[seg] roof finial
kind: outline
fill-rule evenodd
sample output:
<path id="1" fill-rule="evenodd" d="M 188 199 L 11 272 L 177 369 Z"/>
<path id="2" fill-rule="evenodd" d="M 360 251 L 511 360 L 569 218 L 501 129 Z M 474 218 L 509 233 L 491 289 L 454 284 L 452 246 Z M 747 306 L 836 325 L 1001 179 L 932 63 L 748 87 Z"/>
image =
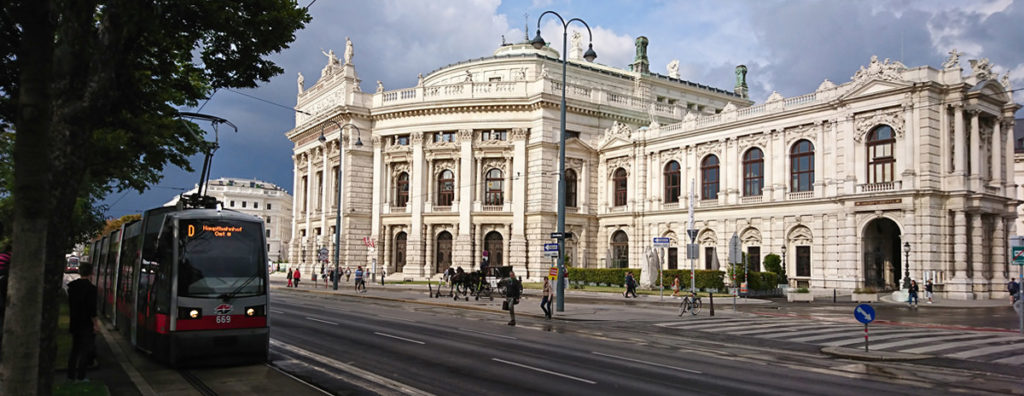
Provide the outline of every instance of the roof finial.
<path id="1" fill-rule="evenodd" d="M 529 34 L 529 28 L 528 13 L 524 13 L 524 31 L 525 41 L 528 42 L 530 41 Z"/>

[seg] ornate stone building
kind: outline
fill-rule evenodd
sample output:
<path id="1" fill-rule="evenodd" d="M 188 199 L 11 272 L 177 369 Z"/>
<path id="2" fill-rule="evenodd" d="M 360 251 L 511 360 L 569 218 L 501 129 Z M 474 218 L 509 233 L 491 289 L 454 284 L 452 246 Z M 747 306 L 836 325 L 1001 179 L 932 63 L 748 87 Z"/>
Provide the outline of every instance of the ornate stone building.
<path id="1" fill-rule="evenodd" d="M 654 237 L 671 237 L 664 267 L 689 267 L 683 258 L 691 187 L 695 198 L 699 268 L 723 268 L 729 239 L 737 234 L 751 266 L 758 270 L 765 254 L 787 252 L 785 263 L 792 284 L 816 289 L 895 288 L 905 269 L 916 279 L 933 278 L 940 293 L 950 298 L 967 299 L 998 297 L 1007 278 L 1006 236 L 1013 232 L 1016 216 L 1012 116 L 1018 108 L 985 59 L 972 62 L 972 73 L 965 76 L 955 51 L 940 70 L 873 58 L 845 84 L 824 81 L 815 92 L 787 99 L 776 93 L 759 105 L 747 99 L 746 67 L 738 66 L 735 91 L 726 91 L 678 79 L 671 63 L 668 77 L 648 72 L 645 38 L 639 38 L 636 59 L 629 71 L 583 61 L 574 50 L 568 66 L 566 167 L 567 199 L 568 263 L 584 267 L 641 267 L 642 253 Z M 291 262 L 310 264 L 317 246 L 330 246 L 337 207 L 334 196 L 339 150 L 344 150 L 342 261 L 347 265 L 378 263 L 397 276 L 419 278 L 435 275 L 451 265 L 476 268 L 484 257 L 493 265 L 514 265 L 518 274 L 537 280 L 552 263 L 542 255 L 556 221 L 561 66 L 556 51 L 517 44 L 499 47 L 492 56 L 452 64 L 422 76 L 414 87 L 361 93 L 349 44 L 343 65 L 331 54 L 319 80 L 307 90 L 300 79 L 295 128 L 286 133 L 294 146 L 296 198 Z M 340 141 L 336 123 L 352 123 Z M 376 249 L 366 248 L 363 237 L 376 239 Z M 355 146 L 357 136 L 370 144 Z"/>

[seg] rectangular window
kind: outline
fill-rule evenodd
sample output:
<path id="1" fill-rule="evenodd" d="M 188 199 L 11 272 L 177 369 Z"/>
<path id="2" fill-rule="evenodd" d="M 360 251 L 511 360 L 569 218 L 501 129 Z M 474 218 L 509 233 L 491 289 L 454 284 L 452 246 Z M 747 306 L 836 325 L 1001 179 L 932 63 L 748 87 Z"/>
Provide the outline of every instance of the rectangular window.
<path id="1" fill-rule="evenodd" d="M 705 269 L 709 270 L 713 269 L 715 254 L 715 247 L 705 247 L 704 256 L 705 254 Z"/>
<path id="2" fill-rule="evenodd" d="M 241 206 L 242 208 L 246 208 L 247 206 L 247 201 L 241 201 Z"/>
<path id="3" fill-rule="evenodd" d="M 266 229 L 265 231 L 266 233 L 266 237 L 269 238 L 271 237 L 271 231 L 270 229 Z"/>
<path id="4" fill-rule="evenodd" d="M 438 132 L 434 134 L 433 142 L 437 143 L 442 142 L 455 142 L 455 137 L 456 135 L 454 131 L 441 131 L 443 132 Z"/>
<path id="5" fill-rule="evenodd" d="M 269 210 L 271 210 L 272 209 L 271 204 L 272 203 L 267 203 L 266 205 L 266 209 Z"/>
<path id="6" fill-rule="evenodd" d="M 760 246 L 752 246 L 747 248 L 747 256 L 748 270 L 754 272 L 761 272 L 761 267 Z"/>
<path id="7" fill-rule="evenodd" d="M 407 135 L 400 135 L 395 137 L 395 144 L 398 145 L 405 146 L 409 145 L 409 136 Z"/>
<path id="8" fill-rule="evenodd" d="M 566 130 L 566 139 L 574 138 L 578 138 L 581 136 L 581 132 L 579 131 Z"/>
<path id="9" fill-rule="evenodd" d="M 797 246 L 797 276 L 804 277 L 810 277 L 811 273 L 810 246 Z"/>
<path id="10" fill-rule="evenodd" d="M 507 130 L 486 130 L 481 132 L 481 141 L 489 141 L 493 140 L 498 141 L 507 141 Z"/>
<path id="11" fill-rule="evenodd" d="M 235 206 L 235 201 L 231 200 L 233 201 L 230 201 L 230 205 L 228 206 L 233 207 Z"/>
<path id="12" fill-rule="evenodd" d="M 491 82 L 499 82 L 501 81 L 501 77 L 489 77 L 488 81 Z"/>
<path id="13" fill-rule="evenodd" d="M 267 224 L 271 223 L 271 216 L 267 216 L 265 220 L 265 221 Z"/>
<path id="14" fill-rule="evenodd" d="M 259 203 L 256 201 L 254 201 L 253 204 L 253 208 L 258 209 L 259 209 Z"/>

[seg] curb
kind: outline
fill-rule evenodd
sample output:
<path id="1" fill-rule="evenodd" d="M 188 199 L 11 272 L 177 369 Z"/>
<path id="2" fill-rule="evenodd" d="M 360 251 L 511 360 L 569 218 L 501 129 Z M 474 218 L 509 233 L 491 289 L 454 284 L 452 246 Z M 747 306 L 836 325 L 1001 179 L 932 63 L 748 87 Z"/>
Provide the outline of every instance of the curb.
<path id="1" fill-rule="evenodd" d="M 925 355 L 904 353 L 883 351 L 876 351 L 866 352 L 860 349 L 841 347 L 822 347 L 819 352 L 827 355 L 865 361 L 908 361 L 928 359 L 935 357 L 930 355 Z"/>

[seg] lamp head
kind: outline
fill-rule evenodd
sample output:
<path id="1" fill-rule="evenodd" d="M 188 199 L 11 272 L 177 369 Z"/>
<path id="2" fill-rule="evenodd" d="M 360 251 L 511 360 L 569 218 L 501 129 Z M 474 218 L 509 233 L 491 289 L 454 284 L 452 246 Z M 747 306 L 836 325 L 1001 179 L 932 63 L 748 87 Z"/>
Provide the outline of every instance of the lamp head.
<path id="1" fill-rule="evenodd" d="M 786 253 L 787 249 L 785 245 L 784 244 L 781 248 L 781 252 L 784 254 Z"/>
<path id="2" fill-rule="evenodd" d="M 584 53 L 583 57 L 586 61 L 591 62 L 592 62 L 596 59 L 597 55 L 595 51 L 593 49 L 592 44 L 591 42 L 588 46 L 588 50 Z"/>
<path id="3" fill-rule="evenodd" d="M 357 141 L 355 142 L 355 146 L 359 147 L 363 146 L 363 144 L 360 136 L 357 136 Z"/>
<path id="4" fill-rule="evenodd" d="M 911 250 L 911 248 L 909 242 L 905 242 L 903 248 L 904 246 L 904 251 L 905 253 L 909 253 Z"/>
<path id="5" fill-rule="evenodd" d="M 326 139 L 322 132 L 318 138 L 318 141 L 322 144 L 326 142 Z"/>
<path id="6" fill-rule="evenodd" d="M 538 28 L 536 34 L 535 38 L 531 41 L 532 46 L 536 49 L 542 49 L 545 45 L 546 44 L 545 40 L 541 37 L 541 32 Z"/>

